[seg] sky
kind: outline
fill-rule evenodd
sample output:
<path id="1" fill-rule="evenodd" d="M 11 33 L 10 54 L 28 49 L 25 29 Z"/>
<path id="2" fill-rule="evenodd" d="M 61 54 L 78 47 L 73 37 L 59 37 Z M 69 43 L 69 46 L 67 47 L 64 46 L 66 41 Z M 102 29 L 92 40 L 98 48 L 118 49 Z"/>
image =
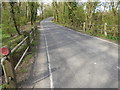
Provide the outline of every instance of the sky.
<path id="1" fill-rule="evenodd" d="M 104 2 L 117 1 L 119 0 L 96 0 L 97 1 Z M 54 0 L 43 0 L 44 4 L 47 4 L 52 2 Z M 58 1 L 62 2 L 63 1 L 63 2 L 68 1 L 74 1 L 74 0 L 55 0 Z M 89 0 L 76 0 L 78 2 L 87 2 Z M 94 2 L 95 0 L 91 0 Z"/>
<path id="2" fill-rule="evenodd" d="M 39 1 L 37 2 L 41 2 L 41 1 L 45 3 L 46 4 L 51 3 L 53 1 L 51 0 L 30 0 L 28 1 L 34 2 Z M 115 1 L 115 2 L 120 0 L 96 0 L 97 1 L 107 2 L 111 1 Z M 68 2 L 73 1 L 75 0 L 56 0 L 54 0 L 57 1 L 63 2 L 70 1 Z M 14 1 L 17 2 L 15 1 L 25 2 L 29 0 L 12 0 L 10 1 Z M 76 0 L 78 2 L 85 2 L 89 0 L 87 0 Z M 0 0 L 0 1 L 4 2 L 8 2 L 10 0 Z M 94 2 L 95 0 L 91 0 Z"/>
<path id="3" fill-rule="evenodd" d="M 40 0 L 45 4 L 51 4 L 53 0 Z M 115 1 L 116 2 L 118 0 L 96 0 L 101 2 L 106 2 Z M 72 0 L 54 0 L 57 1 L 63 2 L 68 1 L 74 1 Z M 87 2 L 89 0 L 75 0 L 78 2 Z M 98 8 L 102 11 L 105 9 L 103 8 L 105 7 L 101 6 Z M 38 15 L 40 15 L 41 11 L 38 10 Z M 95 0 L 91 0 L 94 2 Z"/>

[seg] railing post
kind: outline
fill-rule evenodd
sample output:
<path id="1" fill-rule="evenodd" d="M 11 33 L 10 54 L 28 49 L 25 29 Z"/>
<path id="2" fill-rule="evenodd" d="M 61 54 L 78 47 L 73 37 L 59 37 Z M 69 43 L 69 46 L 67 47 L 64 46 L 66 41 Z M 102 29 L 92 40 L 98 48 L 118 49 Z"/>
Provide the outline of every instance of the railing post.
<path id="1" fill-rule="evenodd" d="M 30 40 L 30 34 L 28 32 L 24 31 L 24 36 L 29 38 L 26 39 L 26 43 L 28 47 L 29 45 L 29 49 L 31 47 Z"/>
<path id="2" fill-rule="evenodd" d="M 10 56 L 11 52 L 9 49 L 9 55 L 5 57 L 2 58 L 1 62 L 3 69 L 5 77 L 5 81 L 8 85 L 7 89 L 8 88 L 17 88 L 17 83 L 15 73 L 14 66 L 12 65 L 13 61 L 13 58 Z"/>
<path id="3" fill-rule="evenodd" d="M 102 28 L 104 28 L 104 25 L 102 25 L 100 31 L 101 34 L 103 34 L 103 32 Z"/>
<path id="4" fill-rule="evenodd" d="M 115 25 L 114 27 L 113 25 L 113 35 L 115 38 L 116 34 Z"/>
<path id="5" fill-rule="evenodd" d="M 107 29 L 107 23 L 105 23 L 104 26 L 104 35 L 107 36 L 107 31 L 106 33 Z"/>
<path id="6" fill-rule="evenodd" d="M 32 37 L 34 41 L 35 39 L 35 31 L 34 30 L 36 29 L 32 28 Z"/>
<path id="7" fill-rule="evenodd" d="M 37 29 L 38 29 L 36 24 L 35 29 L 35 35 L 37 35 Z"/>
<path id="8" fill-rule="evenodd" d="M 35 25 L 34 28 L 34 40 L 36 35 L 37 37 L 37 25 Z"/>
<path id="9" fill-rule="evenodd" d="M 84 21 L 83 26 L 83 30 L 85 33 L 85 26 L 86 26 Z"/>

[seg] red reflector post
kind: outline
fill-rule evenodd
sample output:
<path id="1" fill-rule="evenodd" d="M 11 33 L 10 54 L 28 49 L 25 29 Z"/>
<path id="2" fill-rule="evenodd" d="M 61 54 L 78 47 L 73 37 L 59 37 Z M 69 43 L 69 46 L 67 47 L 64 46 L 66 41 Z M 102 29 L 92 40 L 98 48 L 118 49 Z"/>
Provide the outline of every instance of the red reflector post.
<path id="1" fill-rule="evenodd" d="M 1 48 L 0 51 L 1 54 L 4 55 L 8 55 L 9 54 L 9 50 L 6 48 Z"/>

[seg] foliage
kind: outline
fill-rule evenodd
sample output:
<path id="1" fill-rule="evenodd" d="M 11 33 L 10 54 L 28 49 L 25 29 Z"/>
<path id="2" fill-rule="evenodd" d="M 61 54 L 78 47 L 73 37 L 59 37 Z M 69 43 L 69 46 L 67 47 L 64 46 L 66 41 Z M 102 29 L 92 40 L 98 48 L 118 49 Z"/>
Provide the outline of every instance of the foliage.
<path id="1" fill-rule="evenodd" d="M 19 34 L 21 38 L 22 35 L 21 35 L 24 30 L 23 29 L 27 30 L 26 29 L 26 28 L 31 27 L 32 27 L 32 24 L 33 26 L 35 22 L 36 24 L 36 17 L 39 21 L 41 19 L 37 18 L 37 9 L 39 8 L 39 4 L 36 2 L 18 2 L 20 3 L 16 2 L 2 2 L 2 22 L 0 32 L 2 32 L 2 44 L 5 45 L 11 46 L 10 43 L 14 43 L 12 41 L 12 39 L 15 40 L 20 37 L 19 36 Z M 28 27 L 28 23 L 31 22 L 31 26 L 29 25 Z"/>
<path id="2" fill-rule="evenodd" d="M 77 29 L 79 31 L 83 30 L 82 32 L 84 32 L 88 33 L 88 34 L 97 36 L 99 34 L 103 34 L 104 36 L 105 23 L 107 23 L 106 30 L 106 31 L 108 35 L 104 37 L 108 38 L 106 39 L 118 40 L 117 37 L 119 37 L 118 32 L 118 27 L 115 25 L 118 25 L 118 8 L 119 2 L 98 2 L 100 1 L 91 2 L 91 0 L 88 0 L 88 2 L 57 2 L 53 2 L 52 6 L 54 11 L 53 17 L 54 15 L 54 21 L 60 24 Z M 83 29 L 83 24 L 85 21 L 85 31 Z M 101 29 L 101 33 L 100 31 Z"/>
<path id="3" fill-rule="evenodd" d="M 43 18 L 45 18 L 53 16 L 53 10 L 51 6 L 49 5 L 44 5 L 44 9 L 45 8 L 43 12 Z"/>
<path id="4" fill-rule="evenodd" d="M 2 90 L 8 87 L 8 84 L 5 83 L 5 84 L 0 85 L 0 90 Z"/>
<path id="5" fill-rule="evenodd" d="M 31 25 L 33 25 L 35 23 L 37 15 L 37 10 L 39 6 L 40 5 L 36 2 L 28 2 L 28 4 L 30 11 L 30 15 Z"/>

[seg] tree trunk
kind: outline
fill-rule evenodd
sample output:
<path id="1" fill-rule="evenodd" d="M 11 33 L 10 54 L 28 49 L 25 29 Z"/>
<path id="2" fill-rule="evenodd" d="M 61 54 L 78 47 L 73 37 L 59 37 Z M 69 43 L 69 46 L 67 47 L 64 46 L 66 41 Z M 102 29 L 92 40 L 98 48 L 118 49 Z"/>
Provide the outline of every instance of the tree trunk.
<path id="1" fill-rule="evenodd" d="M 20 35 L 21 35 L 20 31 L 18 27 L 18 25 L 16 21 L 14 8 L 14 2 L 10 2 L 11 10 L 11 16 L 13 20 L 16 30 L 19 36 Z"/>

